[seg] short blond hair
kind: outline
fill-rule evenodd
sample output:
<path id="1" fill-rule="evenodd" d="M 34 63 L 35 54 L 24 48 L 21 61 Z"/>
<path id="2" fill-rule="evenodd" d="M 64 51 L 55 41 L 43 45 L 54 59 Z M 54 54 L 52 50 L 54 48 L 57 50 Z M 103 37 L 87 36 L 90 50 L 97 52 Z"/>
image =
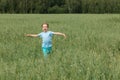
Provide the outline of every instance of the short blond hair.
<path id="1" fill-rule="evenodd" d="M 47 23 L 43 23 L 41 26 L 43 27 L 44 24 L 48 25 L 47 26 L 47 28 L 49 28 L 49 24 Z"/>

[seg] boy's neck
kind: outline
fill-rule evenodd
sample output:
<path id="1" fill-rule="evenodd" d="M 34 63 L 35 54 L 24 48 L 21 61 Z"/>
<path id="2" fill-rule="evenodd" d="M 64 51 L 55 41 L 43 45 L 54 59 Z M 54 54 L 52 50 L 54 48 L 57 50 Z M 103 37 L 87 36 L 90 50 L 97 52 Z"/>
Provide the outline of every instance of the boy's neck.
<path id="1" fill-rule="evenodd" d="M 49 32 L 47 31 L 42 31 L 45 32 Z"/>

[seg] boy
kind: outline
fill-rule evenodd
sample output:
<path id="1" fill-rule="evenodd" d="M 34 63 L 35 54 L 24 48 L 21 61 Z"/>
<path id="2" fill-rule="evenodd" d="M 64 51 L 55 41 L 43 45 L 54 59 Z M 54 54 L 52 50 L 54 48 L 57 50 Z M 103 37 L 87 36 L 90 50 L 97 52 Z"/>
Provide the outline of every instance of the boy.
<path id="1" fill-rule="evenodd" d="M 45 24 L 42 24 L 42 30 L 44 31 L 38 34 L 27 34 L 24 36 L 33 37 L 41 37 L 42 39 L 42 50 L 45 58 L 51 51 L 52 49 L 52 37 L 55 33 L 55 35 L 60 35 L 64 37 L 65 39 L 66 37 L 67 36 L 63 33 L 57 32 L 48 31 L 49 25 L 47 23 L 43 23 Z"/>

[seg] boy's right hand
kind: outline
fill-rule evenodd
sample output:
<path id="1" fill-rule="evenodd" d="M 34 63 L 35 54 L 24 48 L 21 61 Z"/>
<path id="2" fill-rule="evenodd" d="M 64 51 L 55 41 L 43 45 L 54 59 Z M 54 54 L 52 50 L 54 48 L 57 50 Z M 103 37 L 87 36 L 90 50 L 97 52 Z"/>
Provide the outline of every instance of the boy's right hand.
<path id="1" fill-rule="evenodd" d="M 31 35 L 29 34 L 24 34 L 24 36 L 28 36 L 27 37 Z"/>

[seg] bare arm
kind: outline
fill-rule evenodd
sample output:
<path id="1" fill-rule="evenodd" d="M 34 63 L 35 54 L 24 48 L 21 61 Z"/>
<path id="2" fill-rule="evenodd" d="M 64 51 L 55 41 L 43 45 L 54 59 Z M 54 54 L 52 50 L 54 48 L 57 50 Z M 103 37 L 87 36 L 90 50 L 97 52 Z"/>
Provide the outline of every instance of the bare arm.
<path id="1" fill-rule="evenodd" d="M 25 36 L 30 37 L 38 37 L 38 35 L 36 34 L 25 34 Z"/>
<path id="2" fill-rule="evenodd" d="M 65 39 L 66 37 L 67 36 L 63 33 L 58 32 L 54 32 L 55 35 L 59 35 L 64 37 Z"/>

